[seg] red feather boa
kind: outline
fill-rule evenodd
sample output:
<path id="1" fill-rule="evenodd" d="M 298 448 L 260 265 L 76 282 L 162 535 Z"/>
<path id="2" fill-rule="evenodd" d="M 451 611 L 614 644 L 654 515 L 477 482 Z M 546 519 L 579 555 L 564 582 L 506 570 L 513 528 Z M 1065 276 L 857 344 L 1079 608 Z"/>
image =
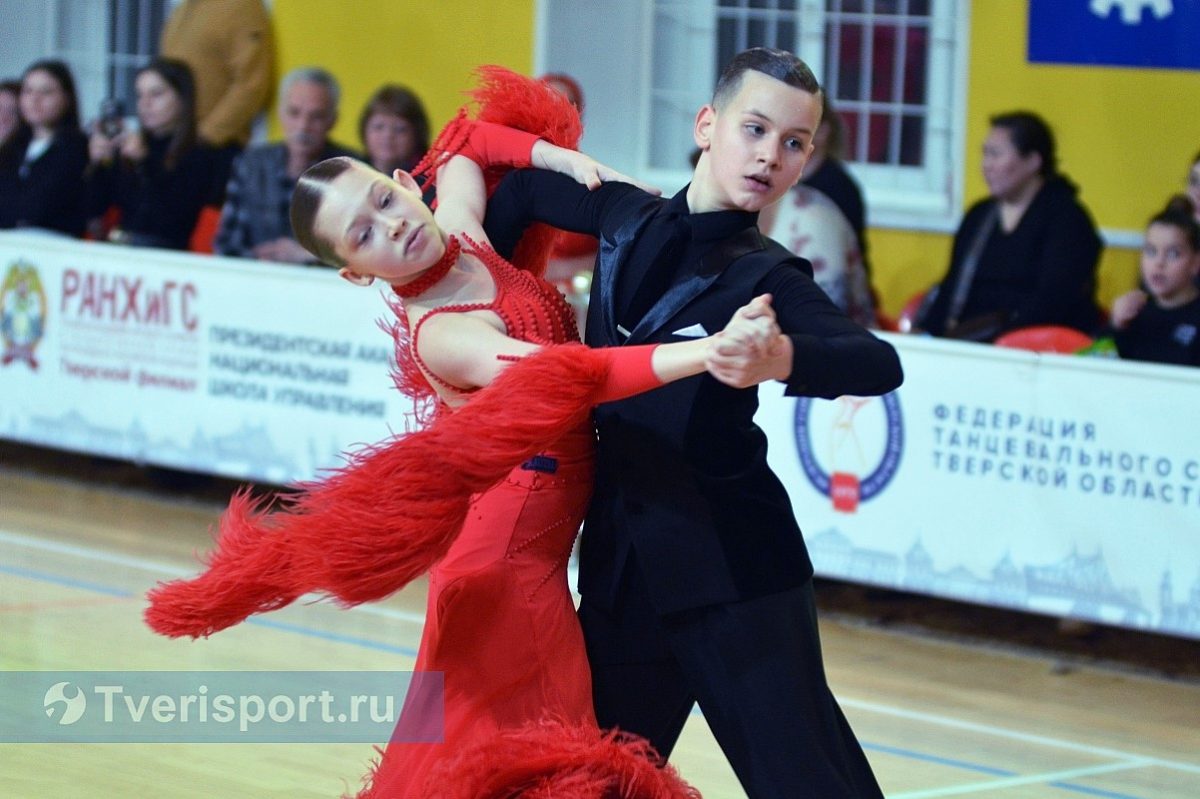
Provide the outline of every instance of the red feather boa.
<path id="1" fill-rule="evenodd" d="M 505 731 L 455 752 L 428 774 L 422 795 L 426 799 L 637 799 L 700 799 L 700 793 L 683 781 L 674 768 L 663 764 L 655 749 L 643 739 L 614 732 L 604 733 L 594 727 L 544 721 Z M 388 799 L 381 791 L 368 786 L 356 799 Z"/>
<path id="2" fill-rule="evenodd" d="M 348 606 L 383 598 L 422 574 L 443 557 L 461 528 L 472 495 L 490 488 L 514 468 L 586 421 L 609 371 L 609 358 L 580 344 L 548 347 L 508 367 L 492 384 L 476 393 L 464 407 L 443 417 L 430 428 L 363 449 L 349 456 L 348 463 L 319 481 L 303 485 L 301 493 L 283 500 L 284 508 L 272 514 L 245 492 L 236 493 L 221 520 L 215 549 L 206 560 L 207 569 L 196 578 L 162 583 L 150 591 L 145 620 L 154 631 L 167 636 L 205 636 L 240 622 L 252 614 L 282 608 L 309 592 L 318 592 Z"/>

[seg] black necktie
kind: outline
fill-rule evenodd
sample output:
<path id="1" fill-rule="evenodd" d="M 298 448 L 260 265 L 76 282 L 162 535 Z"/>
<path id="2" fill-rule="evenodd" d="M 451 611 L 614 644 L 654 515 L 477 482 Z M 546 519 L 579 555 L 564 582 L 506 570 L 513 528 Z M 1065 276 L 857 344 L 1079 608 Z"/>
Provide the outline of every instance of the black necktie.
<path id="1" fill-rule="evenodd" d="M 654 305 L 670 288 L 690 239 L 690 227 L 683 216 L 672 216 L 669 220 L 665 220 L 661 227 L 665 234 L 656 252 L 644 259 L 645 266 L 641 280 L 623 313 L 619 314 L 621 325 L 626 331 L 632 331 Z"/>

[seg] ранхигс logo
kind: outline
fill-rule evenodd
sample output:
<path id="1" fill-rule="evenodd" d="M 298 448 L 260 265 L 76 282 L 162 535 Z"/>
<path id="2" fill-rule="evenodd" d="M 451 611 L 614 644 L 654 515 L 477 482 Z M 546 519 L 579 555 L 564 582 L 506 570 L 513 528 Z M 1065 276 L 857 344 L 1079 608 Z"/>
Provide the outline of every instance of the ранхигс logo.
<path id="1" fill-rule="evenodd" d="M 57 723 L 64 726 L 74 724 L 83 716 L 87 703 L 83 690 L 69 682 L 61 681 L 51 686 L 45 693 L 43 704 L 47 716 L 53 719 L 56 709 L 61 705 L 62 711 L 57 719 Z M 68 688 L 72 691 L 74 695 L 67 695 Z"/>
<path id="2" fill-rule="evenodd" d="M 805 475 L 818 491 L 831 498 L 835 510 L 853 513 L 861 502 L 869 501 L 883 490 L 897 472 L 903 448 L 903 421 L 897 394 L 893 392 L 881 397 L 864 397 L 843 396 L 832 402 L 816 402 L 811 398 L 800 398 L 796 404 L 795 431 L 798 455 Z"/>
<path id="3" fill-rule="evenodd" d="M 34 352 L 43 335 L 47 303 L 39 275 L 35 267 L 27 262 L 17 261 L 11 266 L 0 285 L 0 336 L 3 342 L 3 352 L 0 356 L 0 365 L 6 366 L 15 361 L 22 361 L 35 371 L 38 365 Z"/>

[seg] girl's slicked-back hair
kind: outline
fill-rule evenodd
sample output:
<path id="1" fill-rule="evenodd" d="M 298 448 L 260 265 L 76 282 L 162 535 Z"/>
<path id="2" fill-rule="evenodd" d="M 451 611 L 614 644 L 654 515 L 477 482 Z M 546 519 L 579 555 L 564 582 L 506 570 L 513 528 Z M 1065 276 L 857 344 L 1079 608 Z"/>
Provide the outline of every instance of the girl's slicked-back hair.
<path id="1" fill-rule="evenodd" d="M 335 253 L 332 243 L 321 238 L 315 231 L 315 221 L 328 185 L 354 165 L 356 160 L 343 156 L 323 160 L 308 168 L 299 178 L 292 194 L 289 213 L 292 230 L 297 241 L 310 253 L 324 263 L 338 267 L 344 267 L 346 262 Z"/>

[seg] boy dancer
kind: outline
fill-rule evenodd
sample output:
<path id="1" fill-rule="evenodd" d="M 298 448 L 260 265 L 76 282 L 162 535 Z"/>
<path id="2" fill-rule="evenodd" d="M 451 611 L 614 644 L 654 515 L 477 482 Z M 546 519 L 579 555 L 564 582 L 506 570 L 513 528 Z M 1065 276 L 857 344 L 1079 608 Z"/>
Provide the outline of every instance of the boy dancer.
<path id="1" fill-rule="evenodd" d="M 757 48 L 740 53 L 724 71 L 711 102 L 698 112 L 693 135 L 702 152 L 691 185 L 669 200 L 651 196 L 631 185 L 606 184 L 594 191 L 545 171 L 525 171 L 509 174 L 489 203 L 487 227 L 498 250 L 506 254 L 521 223 L 534 220 L 601 237 L 586 334 L 590 346 L 608 346 L 677 341 L 722 328 L 736 309 L 758 294 L 771 294 L 782 334 L 766 349 L 727 348 L 712 359 L 713 376 L 695 377 L 597 409 L 597 485 L 582 536 L 580 613 L 588 648 L 599 725 L 639 733 L 669 756 L 693 704 L 697 702 L 750 798 L 882 797 L 865 756 L 830 692 L 823 672 L 811 585 L 812 567 L 785 490 L 766 464 L 766 437 L 751 421 L 757 405 L 756 383 L 781 379 L 792 396 L 883 395 L 903 380 L 895 350 L 850 321 L 811 281 L 811 266 L 757 232 L 757 214 L 798 182 L 820 120 L 821 90 L 807 65 L 788 52 Z"/>

